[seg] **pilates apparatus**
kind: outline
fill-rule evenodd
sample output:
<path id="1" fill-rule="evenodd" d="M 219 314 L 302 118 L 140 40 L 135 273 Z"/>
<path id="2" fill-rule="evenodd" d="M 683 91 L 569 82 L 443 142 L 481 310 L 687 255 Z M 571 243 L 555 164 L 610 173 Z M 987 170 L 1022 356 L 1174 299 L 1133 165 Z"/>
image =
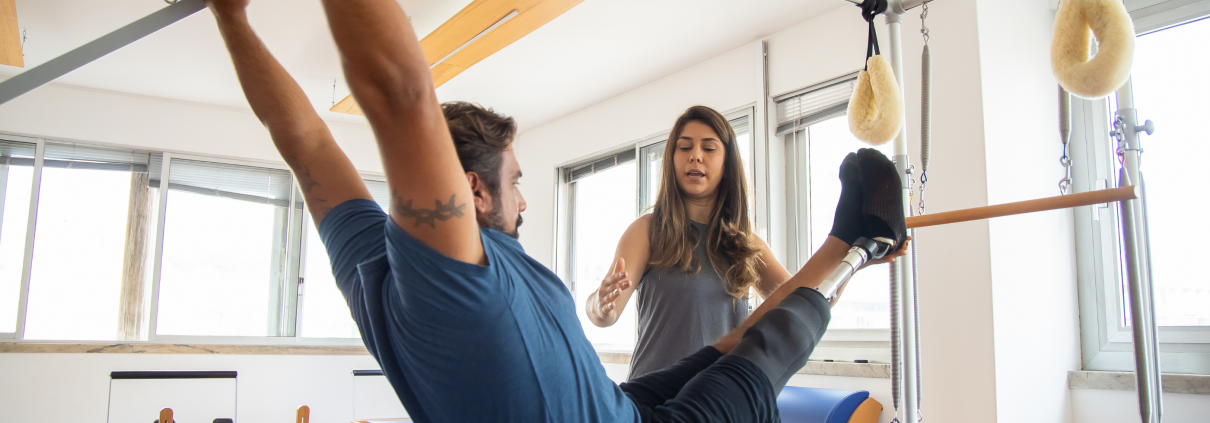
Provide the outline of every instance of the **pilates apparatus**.
<path id="1" fill-rule="evenodd" d="M 1119 0 L 1063 0 L 1056 15 L 1056 34 L 1052 48 L 1053 69 L 1060 84 L 1060 134 L 1064 149 L 1061 160 L 1066 176 L 1059 182 L 1061 196 L 1051 198 L 925 215 L 923 190 L 927 180 L 931 118 L 928 29 L 922 24 L 925 45 L 922 57 L 922 166 L 919 216 L 914 216 L 912 206 L 913 168 L 907 146 L 906 119 L 903 109 L 903 67 L 901 29 L 902 17 L 908 10 L 923 6 L 922 21 L 927 15 L 927 0 L 843 0 L 862 7 L 872 40 L 867 57 L 866 94 L 884 94 L 856 98 L 851 102 L 865 107 L 849 114 L 860 119 L 850 124 L 854 134 L 864 141 L 879 144 L 894 136 L 894 162 L 901 180 L 907 229 L 1110 202 L 1119 203 L 1126 278 L 1130 295 L 1130 318 L 1134 341 L 1136 389 L 1143 423 L 1159 423 L 1162 406 L 1157 334 L 1152 296 L 1149 241 L 1146 217 L 1146 190 L 1139 164 L 1142 148 L 1138 133 L 1155 131 L 1150 120 L 1139 126 L 1130 86 L 1129 65 L 1135 33 Z M 1116 90 L 1118 105 L 1111 134 L 1118 140 L 1122 165 L 1117 188 L 1067 195 L 1071 171 L 1066 149 L 1070 134 L 1069 93 L 1086 98 L 1102 97 Z M 892 389 L 897 421 L 920 422 L 919 341 L 915 242 L 905 256 L 891 265 Z M 205 8 L 204 0 L 165 0 L 171 5 L 36 67 L 0 83 L 0 105 Z M 862 239 L 829 280 L 833 288 L 839 287 L 863 262 L 886 254 L 885 242 Z M 882 14 L 890 34 L 889 73 L 886 59 L 873 54 L 877 49 L 873 19 Z M 1091 27 L 1101 49 L 1095 57 L 1088 58 L 1088 22 L 1080 22 L 1085 11 L 1105 16 Z M 160 421 L 172 423 L 172 409 L 163 409 Z M 310 411 L 299 408 L 299 418 Z M 1088 9 L 1075 14 L 1076 7 Z"/>
<path id="2" fill-rule="evenodd" d="M 1118 202 L 1121 212 L 1120 220 L 1126 268 L 1125 276 L 1130 294 L 1130 316 L 1134 342 L 1136 387 L 1142 421 L 1146 423 L 1160 423 L 1162 407 L 1157 334 L 1151 288 L 1145 186 L 1138 164 L 1142 150 L 1138 132 L 1154 132 L 1153 123 L 1138 124 L 1129 78 L 1134 32 L 1124 6 L 1116 0 L 1064 0 L 1056 16 L 1056 33 L 1052 47 L 1052 66 L 1060 85 L 1060 134 L 1064 149 L 1061 163 L 1066 173 L 1059 185 L 1062 196 L 1029 201 L 925 215 L 923 193 L 927 170 L 931 125 L 930 56 L 927 26 L 921 25 L 925 43 L 922 59 L 922 162 L 920 216 L 912 216 L 912 170 L 906 136 L 906 120 L 900 114 L 899 131 L 894 140 L 894 160 L 901 179 L 907 227 L 914 237 L 914 228 L 1103 203 Z M 1118 141 L 1122 165 L 1117 188 L 1067 195 L 1071 171 L 1066 149 L 1070 134 L 1069 90 L 1083 98 L 1100 98 L 1116 90 L 1118 103 L 1112 134 Z M 919 340 L 915 259 L 915 242 L 905 256 L 891 265 L 892 319 L 892 389 L 897 422 L 920 422 Z M 890 35 L 890 63 L 902 97 L 903 75 L 901 24 L 903 13 L 923 5 L 922 24 L 929 8 L 925 0 L 844 0 L 862 7 L 862 15 L 871 25 L 871 38 L 875 38 L 870 9 L 884 16 Z M 861 239 L 825 284 L 839 286 L 868 259 L 881 257 L 878 244 Z M 1100 43 L 1101 51 L 1090 60 L 1088 30 L 1090 22 L 1081 22 L 1087 12 L 1107 18 L 1091 23 L 1092 31 Z M 866 142 L 881 144 L 859 131 L 850 117 L 854 135 Z"/>

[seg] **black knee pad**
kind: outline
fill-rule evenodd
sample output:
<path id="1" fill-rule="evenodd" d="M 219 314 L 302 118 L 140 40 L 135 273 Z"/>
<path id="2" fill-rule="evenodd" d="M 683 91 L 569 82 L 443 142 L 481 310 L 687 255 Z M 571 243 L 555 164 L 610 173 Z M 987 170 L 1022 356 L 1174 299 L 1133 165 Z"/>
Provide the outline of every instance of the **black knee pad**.
<path id="1" fill-rule="evenodd" d="M 830 320 L 830 304 L 818 291 L 806 288 L 799 288 L 790 294 L 775 308 L 770 310 L 746 331 L 740 343 L 730 353 L 747 359 L 762 369 L 776 392 L 780 392 L 793 374 L 804 365 L 825 331 Z"/>

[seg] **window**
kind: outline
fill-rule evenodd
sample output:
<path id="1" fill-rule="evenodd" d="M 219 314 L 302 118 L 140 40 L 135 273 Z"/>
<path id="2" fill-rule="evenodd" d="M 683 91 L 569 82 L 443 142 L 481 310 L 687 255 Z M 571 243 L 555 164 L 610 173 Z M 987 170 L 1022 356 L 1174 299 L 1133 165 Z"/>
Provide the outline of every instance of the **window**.
<path id="1" fill-rule="evenodd" d="M 840 163 L 846 155 L 868 145 L 857 140 L 849 131 L 846 112 L 856 75 L 849 75 L 777 97 L 778 135 L 784 139 L 786 155 L 787 217 L 788 247 L 786 268 L 793 272 L 800 268 L 823 243 L 830 232 L 841 187 L 837 174 Z M 832 310 L 832 321 L 824 341 L 837 340 L 878 342 L 878 348 L 888 348 L 890 314 L 888 265 L 882 264 L 870 267 L 854 275 L 845 288 L 843 297 Z M 838 353 L 821 343 L 821 358 L 878 358 L 884 353 L 859 352 L 854 357 L 828 355 Z M 888 156 L 892 156 L 892 145 L 875 147 Z"/>
<path id="2" fill-rule="evenodd" d="M 584 304 L 610 270 L 618 241 L 625 230 L 638 217 L 649 212 L 658 194 L 661 168 L 668 131 L 641 140 L 628 149 L 580 161 L 560 169 L 560 252 L 557 267 L 572 292 L 586 337 L 601 351 L 628 351 L 634 350 L 637 333 L 637 306 L 633 296 L 617 323 L 607 328 L 598 328 L 589 321 L 583 310 Z M 746 173 L 749 193 L 749 218 L 755 217 L 752 132 L 750 122 L 752 109 L 747 107 L 726 115 L 737 135 L 737 142 Z"/>
<path id="3" fill-rule="evenodd" d="M 18 321 L 18 306 L 21 293 L 27 229 L 33 182 L 33 161 L 35 154 L 36 144 L 4 140 L 0 139 L 0 202 L 0 272 L 0 334 L 15 334 Z"/>
<path id="4" fill-rule="evenodd" d="M 200 343 L 281 343 L 286 342 L 357 343 L 358 333 L 331 275 L 326 256 L 290 173 L 282 167 L 237 163 L 228 160 L 71 143 L 4 135 L 0 137 L 0 339 L 35 340 L 140 340 Z M 385 207 L 386 183 L 366 180 L 372 194 Z M 310 294 L 302 290 L 307 270 L 314 277 Z M 315 247 L 305 251 L 304 234 Z"/>
<path id="5" fill-rule="evenodd" d="M 565 175 L 572 216 L 571 223 L 572 237 L 570 255 L 571 268 L 569 282 L 586 337 L 600 349 L 621 351 L 633 349 L 636 335 L 636 314 L 633 302 L 627 306 L 616 323 L 608 328 L 599 328 L 587 320 L 583 307 L 588 298 L 599 286 L 600 282 L 610 271 L 617 243 L 625 230 L 636 218 L 636 175 L 635 152 L 632 148 L 567 170 Z"/>
<path id="6" fill-rule="evenodd" d="M 147 210 L 131 212 L 131 197 L 143 196 L 142 206 L 146 207 L 150 189 L 146 177 L 151 154 L 143 152 L 102 149 L 72 144 L 47 143 L 42 163 L 24 334 L 24 339 L 61 340 L 115 340 L 119 324 L 122 291 L 145 287 L 145 255 L 128 255 L 127 244 L 137 244 L 142 247 L 130 253 L 145 252 L 147 233 L 128 233 L 128 226 L 146 225 Z"/>
<path id="7" fill-rule="evenodd" d="M 310 217 L 309 213 L 305 213 L 305 224 L 307 233 L 304 246 L 304 266 L 302 272 L 302 281 L 299 294 L 301 298 L 299 314 L 301 322 L 299 336 L 309 338 L 360 338 L 360 334 L 342 294 L 337 287 L 330 265 L 330 261 L 318 232 Z M 375 201 L 385 210 L 389 210 L 389 193 L 386 183 L 381 181 L 365 180 L 366 185 Z"/>
<path id="8" fill-rule="evenodd" d="M 228 336 L 291 336 L 294 325 L 282 321 L 283 310 L 292 307 L 295 295 L 285 294 L 294 284 L 287 283 L 289 268 L 288 263 L 292 237 L 290 233 L 291 176 L 287 171 L 181 159 L 173 159 L 169 167 L 167 200 L 164 221 L 157 330 L 158 335 Z"/>
<path id="9" fill-rule="evenodd" d="M 1139 120 L 1152 119 L 1158 128 L 1154 135 L 1140 134 L 1144 151 L 1140 167 L 1145 177 L 1152 285 L 1161 354 L 1162 372 L 1210 374 L 1210 278 L 1198 268 L 1196 250 L 1182 246 L 1189 237 L 1187 222 L 1190 211 L 1210 207 L 1210 200 L 1189 193 L 1190 182 L 1203 179 L 1196 166 L 1189 166 L 1189 158 L 1210 156 L 1199 124 L 1210 111 L 1204 99 L 1210 97 L 1210 82 L 1194 70 L 1210 64 L 1210 48 L 1188 40 L 1210 38 L 1210 19 L 1197 20 L 1210 12 L 1202 8 L 1192 15 L 1167 1 L 1138 9 L 1129 3 L 1138 31 L 1132 75 L 1132 89 Z M 1100 205 L 1076 209 L 1076 238 L 1080 294 L 1082 345 L 1085 370 L 1134 370 L 1128 313 L 1129 301 L 1124 284 L 1117 206 Z M 1117 185 L 1117 143 L 1108 135 L 1117 106 L 1114 94 L 1100 101 L 1073 100 L 1073 124 L 1072 151 L 1076 192 L 1094 190 Z"/>

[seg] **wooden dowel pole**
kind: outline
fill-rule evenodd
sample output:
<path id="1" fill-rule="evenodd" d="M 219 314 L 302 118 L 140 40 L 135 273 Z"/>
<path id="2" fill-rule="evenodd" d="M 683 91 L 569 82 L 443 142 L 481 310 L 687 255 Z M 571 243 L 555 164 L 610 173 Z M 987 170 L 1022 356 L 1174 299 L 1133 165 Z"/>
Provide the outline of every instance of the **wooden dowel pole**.
<path id="1" fill-rule="evenodd" d="M 301 405 L 297 410 L 296 423 L 310 423 L 309 414 L 309 407 L 305 405 Z"/>
<path id="2" fill-rule="evenodd" d="M 171 408 L 163 408 L 160 412 L 158 422 L 161 423 L 175 423 L 174 421 L 173 412 Z"/>
<path id="3" fill-rule="evenodd" d="M 1132 186 L 1101 190 L 998 205 L 988 206 L 910 217 L 906 219 L 907 228 L 918 228 L 1021 214 L 1113 202 L 1135 199 L 1139 197 L 1136 187 Z"/>

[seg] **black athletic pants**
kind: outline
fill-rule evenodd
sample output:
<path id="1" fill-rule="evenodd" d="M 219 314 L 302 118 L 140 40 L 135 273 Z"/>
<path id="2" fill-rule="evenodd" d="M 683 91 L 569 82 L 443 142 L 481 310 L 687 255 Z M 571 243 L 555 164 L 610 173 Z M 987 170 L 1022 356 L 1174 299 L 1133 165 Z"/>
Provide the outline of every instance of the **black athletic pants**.
<path id="1" fill-rule="evenodd" d="M 780 422 L 775 398 L 792 375 L 806 363 L 807 359 L 820 340 L 830 320 L 830 304 L 820 293 L 811 289 L 799 288 L 786 297 L 776 308 L 770 310 L 745 332 L 740 343 L 726 357 L 713 347 L 708 346 L 668 367 L 621 384 L 621 389 L 635 402 L 644 423 L 688 422 Z"/>

